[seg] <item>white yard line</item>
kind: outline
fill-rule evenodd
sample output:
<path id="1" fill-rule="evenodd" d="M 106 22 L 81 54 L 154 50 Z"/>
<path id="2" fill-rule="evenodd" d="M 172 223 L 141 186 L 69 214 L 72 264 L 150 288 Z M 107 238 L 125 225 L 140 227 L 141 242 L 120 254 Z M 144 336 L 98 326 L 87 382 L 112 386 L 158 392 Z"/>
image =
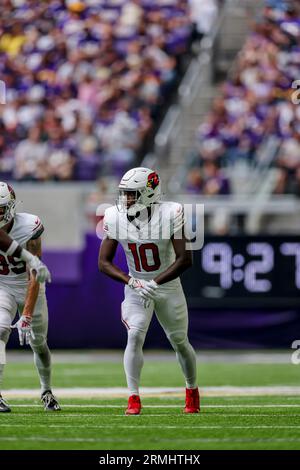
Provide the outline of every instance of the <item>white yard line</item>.
<path id="1" fill-rule="evenodd" d="M 233 397 L 237 396 L 241 397 L 246 396 L 300 396 L 300 386 L 247 386 L 243 387 L 231 386 L 220 386 L 218 387 L 203 387 L 199 389 L 202 397 Z M 122 387 L 104 388 L 91 388 L 56 388 L 54 391 L 59 398 L 106 398 L 127 397 L 128 393 L 127 389 Z M 184 395 L 184 388 L 180 387 L 141 387 L 140 392 L 143 397 L 159 396 L 180 397 Z M 9 390 L 3 390 L 3 394 L 7 399 L 16 398 L 38 398 L 40 393 L 38 389 L 11 389 Z"/>
<path id="2" fill-rule="evenodd" d="M 254 429 L 300 429 L 300 425 L 231 425 L 189 425 L 191 426 L 181 424 L 177 425 L 165 425 L 160 423 L 158 424 L 137 425 L 118 425 L 118 429 L 146 429 L 150 428 L 157 429 L 202 429 L 206 430 L 213 429 L 221 429 L 219 430 L 228 429 L 237 429 L 241 430 Z M 79 428 L 88 429 L 110 429 L 115 428 L 115 424 L 94 425 L 84 424 L 77 424 L 74 426 L 74 424 L 26 424 L 26 428 L 34 427 L 33 428 L 39 427 L 42 428 L 57 428 L 62 429 L 69 428 L 74 430 L 74 427 Z M 7 423 L 1 423 L 1 427 L 19 427 L 23 428 L 25 424 Z"/>
<path id="3" fill-rule="evenodd" d="M 287 442 L 285 443 L 294 442 L 300 442 L 300 438 L 294 438 L 290 437 L 282 438 L 234 438 L 231 437 L 227 438 L 182 438 L 179 440 L 173 439 L 159 439 L 159 443 L 166 442 L 171 442 L 173 443 L 178 442 L 180 443 L 193 441 L 197 443 L 210 443 L 208 442 L 217 443 L 266 443 Z M 135 440 L 132 438 L 128 438 L 116 439 L 115 437 L 109 438 L 75 438 L 77 437 L 72 438 L 48 437 L 35 436 L 31 437 L 22 437 L 21 440 L 23 442 L 80 442 L 94 443 L 113 442 L 132 442 Z M 6 436 L 4 437 L 0 437 L 0 442 L 6 441 L 11 442 L 20 442 L 20 438 L 11 436 Z"/>
<path id="4" fill-rule="evenodd" d="M 245 403 L 243 404 L 233 404 L 211 405 L 202 405 L 202 409 L 224 409 L 228 408 L 232 409 L 249 408 L 300 408 L 300 404 L 249 404 Z M 126 405 L 118 404 L 62 404 L 63 409 L 68 408 L 95 409 L 117 409 L 121 408 Z M 143 405 L 143 408 L 148 409 L 178 409 L 182 408 L 183 404 L 171 405 L 166 404 L 164 405 Z M 23 404 L 15 403 L 10 401 L 10 404 L 15 408 L 41 408 L 43 404 L 33 404 L 29 403 Z M 246 414 L 243 416 L 252 416 L 255 414 Z M 238 416 L 235 412 L 232 416 Z M 263 416 L 260 413 L 255 415 Z M 299 416 L 297 413 L 292 416 Z M 159 416 L 163 416 L 163 414 L 159 414 Z M 264 416 L 270 416 L 269 414 Z M 88 414 L 85 416 L 89 416 Z"/>
<path id="5" fill-rule="evenodd" d="M 57 419 L 57 422 L 64 422 L 69 421 L 74 422 L 73 418 L 81 419 L 86 418 L 92 419 L 97 418 L 101 420 L 104 417 L 111 417 L 116 419 L 115 425 L 119 424 L 117 420 L 121 418 L 130 420 L 141 419 L 141 417 L 159 417 L 160 419 L 165 418 L 170 415 L 164 414 L 142 414 L 138 416 L 131 417 L 125 416 L 124 412 L 125 408 L 120 406 L 120 414 L 107 414 L 103 415 L 98 413 L 92 413 L 86 414 L 81 412 L 64 414 L 65 413 L 56 413 L 54 418 L 53 413 L 47 413 L 48 417 L 51 414 L 51 420 Z M 258 413 L 259 414 L 235 414 L 234 417 L 252 417 L 256 419 L 261 417 L 280 418 L 286 418 L 291 416 L 289 415 L 282 415 L 270 414 L 266 415 Z M 8 418 L 8 414 L 6 415 L 7 419 L 12 419 L 12 417 L 25 418 L 32 418 L 38 416 L 27 413 L 13 413 L 15 414 L 10 414 L 11 418 Z M 183 411 L 179 407 L 177 412 L 176 410 L 176 419 L 182 418 L 182 420 L 193 419 L 181 412 Z M 220 418 L 227 418 L 230 414 L 223 413 L 217 416 Z M 201 411 L 198 419 L 201 419 Z M 293 417 L 299 417 L 299 415 L 293 415 Z M 1 429 L 2 422 L 1 421 L 0 428 Z M 4 419 L 1 415 L 1 419 Z"/>
<path id="6" fill-rule="evenodd" d="M 63 419 L 67 420 L 74 417 L 91 417 L 89 418 L 98 417 L 113 417 L 117 419 L 127 419 L 127 417 L 124 413 L 125 407 L 125 403 L 122 405 L 75 405 L 63 404 L 62 407 L 63 411 L 67 408 L 83 409 L 87 408 L 118 409 L 119 413 L 107 413 L 103 414 L 93 413 L 82 413 L 82 411 L 76 414 L 72 413 L 63 414 Z M 241 413 L 238 411 L 235 413 L 229 413 L 225 411 L 217 412 L 213 413 L 218 415 L 219 418 L 238 417 L 260 418 L 264 417 L 280 419 L 288 417 L 289 419 L 291 414 L 275 413 L 258 413 L 254 412 L 250 413 Z M 150 405 L 143 406 L 143 409 L 148 408 L 164 408 L 168 409 L 172 408 L 178 411 L 176 418 L 188 419 L 184 413 L 182 413 L 183 407 L 183 403 L 181 406 L 173 405 L 160 406 Z M 39 408 L 42 412 L 42 405 L 20 404 L 16 404 L 9 402 L 13 409 L 18 408 Z M 167 417 L 169 413 L 149 413 L 143 414 L 141 415 L 147 417 Z M 204 405 L 201 409 L 201 415 L 207 411 L 206 408 L 221 408 L 226 409 L 229 405 L 217 406 Z M 17 417 L 28 417 L 30 413 L 18 413 Z M 293 418 L 300 417 L 300 413 L 293 413 Z M 269 408 L 277 408 L 282 405 L 270 405 Z M 255 408 L 264 407 L 264 405 L 255 405 Z M 56 414 L 54 415 L 59 418 L 62 414 Z M 238 407 L 247 407 L 247 405 L 239 405 Z M 2 426 L 2 422 L 0 426 Z"/>

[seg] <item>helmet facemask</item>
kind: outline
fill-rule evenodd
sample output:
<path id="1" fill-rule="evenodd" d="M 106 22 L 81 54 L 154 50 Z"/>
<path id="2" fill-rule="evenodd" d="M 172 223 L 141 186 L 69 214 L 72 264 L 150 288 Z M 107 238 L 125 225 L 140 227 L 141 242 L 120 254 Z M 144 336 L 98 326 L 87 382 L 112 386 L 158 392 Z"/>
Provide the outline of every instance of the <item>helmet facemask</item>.
<path id="1" fill-rule="evenodd" d="M 8 224 L 12 220 L 15 215 L 16 209 L 16 198 L 14 190 L 11 186 L 4 182 L 0 182 L 0 228 L 1 228 Z"/>
<path id="2" fill-rule="evenodd" d="M 146 207 L 141 203 L 141 190 L 123 189 L 119 189 L 119 193 L 118 197 L 116 201 L 116 205 L 119 212 L 123 213 L 127 213 L 128 215 L 135 216 L 137 212 L 139 212 Z"/>
<path id="3" fill-rule="evenodd" d="M 2 206 L 0 204 L 0 228 L 4 227 L 7 224 L 12 220 L 15 215 L 16 204 L 16 200 L 12 200 L 6 204 Z M 5 209 L 4 211 L 2 210 Z"/>

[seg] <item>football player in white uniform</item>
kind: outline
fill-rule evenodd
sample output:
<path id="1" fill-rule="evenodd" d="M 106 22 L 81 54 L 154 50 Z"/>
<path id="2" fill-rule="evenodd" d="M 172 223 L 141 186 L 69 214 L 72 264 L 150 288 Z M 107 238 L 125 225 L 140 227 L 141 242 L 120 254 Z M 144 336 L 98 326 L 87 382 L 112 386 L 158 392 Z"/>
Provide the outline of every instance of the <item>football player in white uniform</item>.
<path id="1" fill-rule="evenodd" d="M 18 310 L 20 318 L 12 328 L 17 328 L 21 345 L 30 344 L 34 354 L 34 361 L 39 375 L 41 386 L 41 399 L 45 410 L 54 411 L 61 409 L 51 390 L 51 357 L 47 342 L 48 316 L 47 304 L 44 284 L 39 284 L 29 265 L 13 253 L 6 252 L 6 256 L 0 253 L 0 387 L 1 387 L 3 372 L 6 361 L 6 346 L 11 330 L 11 325 Z M 42 223 L 37 216 L 26 213 L 15 213 L 16 199 L 14 191 L 8 184 L 0 182 L 0 228 L 8 233 L 20 248 L 29 252 L 30 256 L 40 258 L 42 253 L 41 242 L 41 236 L 44 230 Z M 9 412 L 11 410 L 0 394 L 0 412 Z"/>
<path id="2" fill-rule="evenodd" d="M 104 238 L 101 244 L 99 256 L 99 270 L 112 278 L 125 284 L 125 298 L 121 305 L 122 320 L 127 329 L 128 339 L 124 357 L 124 366 L 129 392 L 129 398 L 126 414 L 140 414 L 141 404 L 139 393 L 140 376 L 143 363 L 143 345 L 154 311 L 170 342 L 175 351 L 186 381 L 186 401 L 184 411 L 188 413 L 197 413 L 199 409 L 199 395 L 196 373 L 196 355 L 187 337 L 188 323 L 188 313 L 186 301 L 179 277 L 181 273 L 192 265 L 192 254 L 186 248 L 186 239 L 184 235 L 184 217 L 182 205 L 174 202 L 160 202 L 160 183 L 158 174 L 152 170 L 143 167 L 130 170 L 123 177 L 119 185 L 119 195 L 116 206 L 106 209 L 104 219 Z M 129 275 L 122 271 L 112 262 L 119 242 L 123 246 L 129 268 Z"/>
<path id="3" fill-rule="evenodd" d="M 27 250 L 19 245 L 16 240 L 13 240 L 1 227 L 2 225 L 0 224 L 0 251 L 8 256 L 12 256 L 20 259 L 27 263 L 28 268 L 35 276 L 37 281 L 41 283 L 46 282 L 51 282 L 51 276 L 49 271 L 47 267 L 38 257 L 33 255 Z M 5 183 L 0 183 L 0 200 L 7 195 L 2 196 L 2 189 L 6 192 L 6 188 Z M 4 216 L 9 218 L 9 212 Z M 2 224 L 6 221 L 4 217 Z"/>

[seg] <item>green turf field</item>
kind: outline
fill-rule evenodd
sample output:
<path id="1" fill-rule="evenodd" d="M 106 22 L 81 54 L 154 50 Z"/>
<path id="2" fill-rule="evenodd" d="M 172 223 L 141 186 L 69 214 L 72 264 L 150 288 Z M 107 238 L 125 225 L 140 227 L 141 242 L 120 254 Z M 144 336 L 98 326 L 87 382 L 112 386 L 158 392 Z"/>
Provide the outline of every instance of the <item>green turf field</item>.
<path id="1" fill-rule="evenodd" d="M 39 403 L 38 391 L 32 399 L 13 398 L 9 400 L 13 413 L 0 413 L 0 449 L 133 449 L 153 450 L 158 449 L 170 450 L 209 449 L 300 449 L 300 394 L 296 396 L 235 396 L 213 397 L 206 393 L 202 401 L 202 409 L 200 415 L 186 415 L 182 413 L 185 395 L 148 397 L 143 399 L 143 412 L 141 416 L 124 416 L 126 397 L 90 398 L 83 393 L 82 398 L 61 398 L 62 412 L 45 413 Z M 199 382 L 201 387 L 222 386 L 300 386 L 300 366 L 289 364 L 253 364 L 211 363 L 199 364 Z M 121 361 L 77 362 L 75 357 L 74 363 L 54 363 L 54 389 L 60 387 L 125 387 L 125 382 Z M 142 386 L 161 387 L 183 387 L 181 374 L 176 361 L 154 361 L 148 360 L 145 364 L 142 380 Z M 16 362 L 7 364 L 2 392 L 5 399 L 5 390 L 38 388 L 37 376 L 33 364 Z"/>

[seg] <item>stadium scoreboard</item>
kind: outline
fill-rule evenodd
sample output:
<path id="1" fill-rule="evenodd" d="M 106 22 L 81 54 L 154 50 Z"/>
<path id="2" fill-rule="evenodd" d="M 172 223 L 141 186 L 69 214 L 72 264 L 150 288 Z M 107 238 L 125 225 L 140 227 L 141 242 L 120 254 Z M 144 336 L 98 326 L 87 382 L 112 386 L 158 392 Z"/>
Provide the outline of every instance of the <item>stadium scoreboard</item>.
<path id="1" fill-rule="evenodd" d="M 202 249 L 194 252 L 194 267 L 183 275 L 183 284 L 191 307 L 288 307 L 300 306 L 300 237 L 290 236 L 285 237 L 273 236 L 233 236 L 229 237 L 206 237 Z"/>

